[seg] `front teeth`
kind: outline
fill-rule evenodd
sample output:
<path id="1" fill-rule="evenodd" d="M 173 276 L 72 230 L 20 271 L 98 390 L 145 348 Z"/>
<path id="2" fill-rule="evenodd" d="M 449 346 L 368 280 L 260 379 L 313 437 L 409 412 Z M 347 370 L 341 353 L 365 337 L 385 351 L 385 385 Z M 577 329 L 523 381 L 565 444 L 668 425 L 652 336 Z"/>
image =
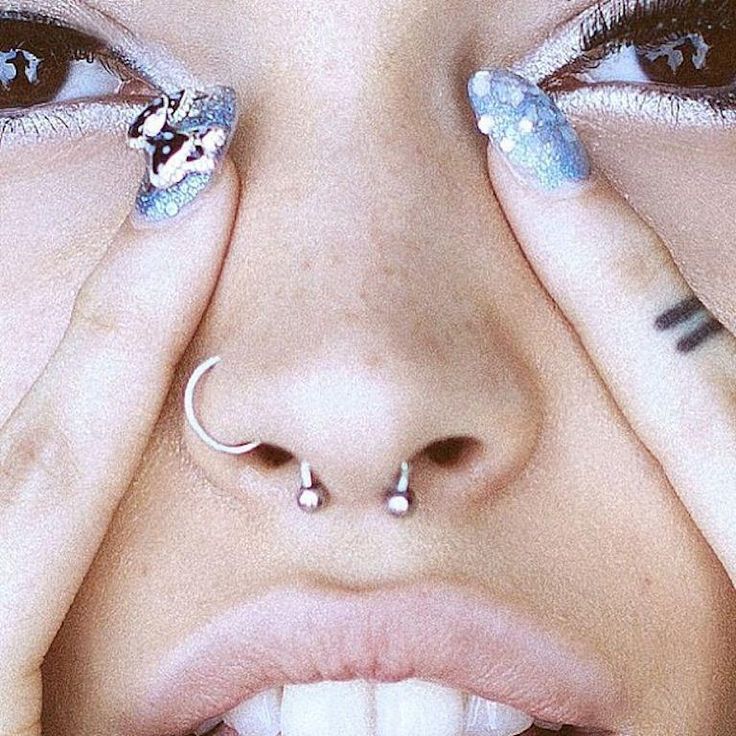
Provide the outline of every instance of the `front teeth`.
<path id="1" fill-rule="evenodd" d="M 371 736 L 371 722 L 372 686 L 364 681 L 356 680 L 345 682 L 322 682 L 314 684 L 285 686 L 282 703 L 281 718 L 281 728 L 282 736 L 333 736 Z"/>
<path id="2" fill-rule="evenodd" d="M 510 707 L 499 703 L 486 700 L 472 695 L 467 702 L 464 732 L 464 736 L 514 736 L 522 733 L 533 725 L 533 719 L 525 714 Z"/>
<path id="3" fill-rule="evenodd" d="M 531 717 L 510 707 L 429 682 L 412 679 L 396 683 L 371 683 L 360 680 L 341 682 L 322 682 L 304 685 L 288 685 L 283 688 L 266 691 L 242 703 L 219 720 L 242 736 L 516 736 L 528 730 L 535 723 Z M 545 728 L 553 728 L 552 724 L 545 724 Z"/>
<path id="4" fill-rule="evenodd" d="M 454 736 L 462 733 L 464 705 L 462 692 L 421 680 L 406 680 L 395 684 L 377 684 L 375 690 L 376 736 L 409 736 L 415 734 L 426 736 Z"/>
<path id="5" fill-rule="evenodd" d="M 281 730 L 281 700 L 279 690 L 273 689 L 261 693 L 253 698 L 245 701 L 228 713 L 223 719 L 226 724 L 241 734 L 264 736 L 277 736 Z"/>

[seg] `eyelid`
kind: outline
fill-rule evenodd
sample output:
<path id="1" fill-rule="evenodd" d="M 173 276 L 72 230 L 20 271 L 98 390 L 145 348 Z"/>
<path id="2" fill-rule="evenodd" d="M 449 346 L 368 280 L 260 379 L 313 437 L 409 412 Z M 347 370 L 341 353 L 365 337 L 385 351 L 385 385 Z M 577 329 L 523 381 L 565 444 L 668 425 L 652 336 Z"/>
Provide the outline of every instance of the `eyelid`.
<path id="1" fill-rule="evenodd" d="M 37 18 L 41 17 L 98 38 L 108 46 L 112 54 L 117 57 L 137 75 L 153 87 L 164 92 L 172 93 L 186 87 L 200 88 L 203 84 L 180 62 L 159 45 L 146 44 L 141 41 L 127 28 L 101 11 L 93 9 L 80 0 L 2 0 L 0 8 L 0 19 L 19 14 Z"/>
<path id="2" fill-rule="evenodd" d="M 201 89 L 207 85 L 198 79 L 178 60 L 159 45 L 144 44 L 127 28 L 101 11 L 93 9 L 79 0 L 0 0 L 0 20 L 11 17 L 44 20 L 68 27 L 98 39 L 134 74 L 154 89 L 167 93 L 174 93 L 183 88 Z M 118 134 L 127 128 L 151 98 L 147 97 L 120 96 L 103 99 L 88 99 L 47 104 L 34 108 L 6 113 L 0 112 L 0 152 L 18 147 L 29 146 L 45 141 L 74 141 L 96 133 Z"/>
<path id="3" fill-rule="evenodd" d="M 560 25 L 552 33 L 546 41 L 511 67 L 513 71 L 538 83 L 550 77 L 556 72 L 574 61 L 585 51 L 585 29 L 589 27 L 592 20 L 596 15 L 613 16 L 617 7 L 621 6 L 621 1 L 608 0 L 604 2 L 597 2 Z M 627 4 L 633 7 L 642 0 L 622 0 Z"/>
<path id="4" fill-rule="evenodd" d="M 705 130 L 714 128 L 736 129 L 736 108 L 716 110 L 695 95 L 665 98 L 663 92 L 650 87 L 622 82 L 599 82 L 592 84 L 581 84 L 570 89 L 549 90 L 556 102 L 564 112 L 573 116 L 582 112 L 587 116 L 620 117 L 624 120 L 634 120 L 668 126 L 673 129 L 692 128 Z M 552 77 L 558 72 L 578 59 L 587 51 L 586 36 L 596 16 L 602 17 L 605 25 L 610 27 L 615 25 L 616 14 L 625 9 L 632 12 L 641 7 L 642 0 L 605 0 L 595 4 L 559 26 L 548 39 L 510 67 L 513 71 L 539 84 Z M 677 107 L 673 116 L 673 105 Z"/>

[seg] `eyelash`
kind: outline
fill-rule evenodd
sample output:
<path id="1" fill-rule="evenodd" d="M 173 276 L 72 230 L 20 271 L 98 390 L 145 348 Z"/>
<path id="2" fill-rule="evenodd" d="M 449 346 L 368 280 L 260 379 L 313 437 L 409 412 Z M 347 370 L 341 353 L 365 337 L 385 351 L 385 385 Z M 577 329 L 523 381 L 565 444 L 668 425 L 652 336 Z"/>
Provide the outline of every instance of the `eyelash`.
<path id="1" fill-rule="evenodd" d="M 736 35 L 736 2 L 729 0 L 710 1 L 706 0 L 613 0 L 608 3 L 600 2 L 583 21 L 580 30 L 581 57 L 555 74 L 549 81 L 551 87 L 565 87 L 563 78 L 574 70 L 583 70 L 586 64 L 595 65 L 597 61 L 590 61 L 585 57 L 595 51 L 609 56 L 627 47 L 660 43 L 692 33 L 720 31 L 733 31 Z M 736 111 L 736 84 L 729 88 L 711 89 L 665 88 L 658 94 L 669 105 L 676 123 L 683 101 L 698 101 L 722 119 Z M 736 58 L 734 75 L 736 79 Z"/>
<path id="2" fill-rule="evenodd" d="M 603 5 L 600 1 L 595 11 L 583 24 L 581 31 L 583 49 L 587 52 L 600 45 L 611 45 L 614 49 L 631 43 L 644 44 L 659 41 L 666 35 L 662 19 L 668 17 L 672 26 L 680 24 L 670 32 L 680 34 L 713 29 L 716 25 L 724 29 L 736 27 L 736 4 L 731 0 L 712 2 L 705 0 L 637 0 L 632 1 L 614 0 L 609 13 L 603 12 Z"/>
<path id="3" fill-rule="evenodd" d="M 45 0 L 45 4 L 55 9 L 48 14 L 40 14 L 36 8 L 37 0 L 10 0 L 14 9 L 0 9 L 0 24 L 4 21 L 25 21 L 56 29 L 90 39 L 90 47 L 77 49 L 78 55 L 86 59 L 85 52 L 94 51 L 95 61 L 115 77 L 123 76 L 123 82 L 131 80 L 135 89 L 115 97 L 108 96 L 91 99 L 68 100 L 12 110 L 0 110 L 0 148 L 31 146 L 46 140 L 74 140 L 93 134 L 116 134 L 127 127 L 150 99 L 161 91 L 168 92 L 190 87 L 197 88 L 201 84 L 184 65 L 159 45 L 151 47 L 138 40 L 136 36 L 113 18 L 76 0 Z M 62 55 L 71 49 L 60 49 Z"/>

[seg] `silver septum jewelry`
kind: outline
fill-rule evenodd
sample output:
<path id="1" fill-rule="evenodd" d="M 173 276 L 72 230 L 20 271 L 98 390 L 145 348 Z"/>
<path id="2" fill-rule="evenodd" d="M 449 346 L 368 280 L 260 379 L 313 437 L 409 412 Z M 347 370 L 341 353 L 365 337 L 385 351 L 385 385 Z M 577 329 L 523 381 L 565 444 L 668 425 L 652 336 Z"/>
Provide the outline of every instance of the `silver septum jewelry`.
<path id="1" fill-rule="evenodd" d="M 186 385 L 184 396 L 185 415 L 190 426 L 200 440 L 211 449 L 217 452 L 235 456 L 247 454 L 262 445 L 259 440 L 236 445 L 224 444 L 213 437 L 204 427 L 197 417 L 194 404 L 196 388 L 204 375 L 221 362 L 220 356 L 214 356 L 201 363 L 193 372 Z M 325 507 L 329 500 L 329 493 L 312 471 L 311 465 L 306 461 L 300 461 L 300 484 L 296 499 L 300 509 L 307 513 L 313 513 Z M 386 492 L 385 499 L 386 510 L 394 517 L 405 517 L 413 510 L 414 498 L 410 487 L 409 462 L 401 462 L 401 467 L 394 485 Z"/>
<path id="2" fill-rule="evenodd" d="M 396 517 L 404 517 L 409 515 L 412 511 L 414 507 L 414 496 L 410 486 L 410 470 L 409 463 L 404 460 L 401 465 L 399 474 L 394 486 L 386 493 L 386 508 L 389 513 Z"/>
<path id="3" fill-rule="evenodd" d="M 297 498 L 297 503 L 300 509 L 307 513 L 313 513 L 323 508 L 329 498 L 329 494 L 319 481 L 315 481 L 310 464 L 303 460 L 300 465 L 300 474 L 301 482 Z"/>

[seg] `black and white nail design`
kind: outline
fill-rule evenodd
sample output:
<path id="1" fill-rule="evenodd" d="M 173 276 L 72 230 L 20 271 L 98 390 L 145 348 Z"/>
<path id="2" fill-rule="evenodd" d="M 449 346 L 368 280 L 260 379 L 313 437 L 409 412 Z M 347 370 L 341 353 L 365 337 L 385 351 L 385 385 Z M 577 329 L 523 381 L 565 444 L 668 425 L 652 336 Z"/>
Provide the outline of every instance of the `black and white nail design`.
<path id="1" fill-rule="evenodd" d="M 236 118 L 235 91 L 224 87 L 218 87 L 206 92 L 183 90 L 173 95 L 162 95 L 147 106 L 129 128 L 128 135 L 129 146 L 144 152 L 148 166 L 145 178 L 137 199 L 136 208 L 139 219 L 146 223 L 161 222 L 176 216 L 202 192 L 211 181 L 224 156 L 232 136 Z"/>

